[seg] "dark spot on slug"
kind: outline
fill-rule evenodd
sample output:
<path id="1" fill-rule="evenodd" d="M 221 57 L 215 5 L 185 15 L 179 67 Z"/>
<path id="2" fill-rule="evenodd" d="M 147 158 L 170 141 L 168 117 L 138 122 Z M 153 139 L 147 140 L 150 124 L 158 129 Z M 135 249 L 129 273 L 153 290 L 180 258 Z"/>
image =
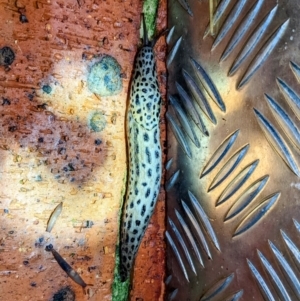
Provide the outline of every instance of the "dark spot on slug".
<path id="1" fill-rule="evenodd" d="M 146 206 L 144 205 L 142 206 L 141 215 L 144 216 L 146 210 Z"/>
<path id="2" fill-rule="evenodd" d="M 141 220 L 136 220 L 135 222 L 137 227 L 138 226 L 139 226 L 141 222 L 139 221 Z"/>
<path id="3" fill-rule="evenodd" d="M 147 161 L 150 165 L 151 163 L 151 155 L 150 151 L 148 147 L 146 147 L 146 151 Z"/>
<path id="4" fill-rule="evenodd" d="M 157 128 L 154 132 L 154 143 L 157 144 L 158 143 L 157 136 L 158 133 Z"/>
<path id="5" fill-rule="evenodd" d="M 145 194 L 145 197 L 148 198 L 150 194 L 151 190 L 150 192 L 150 188 L 148 188 Z"/>
<path id="6" fill-rule="evenodd" d="M 138 232 L 138 230 L 136 229 L 135 230 L 134 228 L 133 233 L 135 236 Z"/>
<path id="7" fill-rule="evenodd" d="M 145 132 L 143 136 L 144 140 L 145 141 L 147 141 L 145 142 L 149 141 L 149 135 L 146 133 Z"/>
<path id="8" fill-rule="evenodd" d="M 140 78 L 141 74 L 138 70 L 135 75 L 134 80 L 137 80 L 138 78 L 139 76 Z"/>
<path id="9" fill-rule="evenodd" d="M 140 102 L 139 95 L 136 95 L 135 101 L 136 105 L 140 105 Z"/>

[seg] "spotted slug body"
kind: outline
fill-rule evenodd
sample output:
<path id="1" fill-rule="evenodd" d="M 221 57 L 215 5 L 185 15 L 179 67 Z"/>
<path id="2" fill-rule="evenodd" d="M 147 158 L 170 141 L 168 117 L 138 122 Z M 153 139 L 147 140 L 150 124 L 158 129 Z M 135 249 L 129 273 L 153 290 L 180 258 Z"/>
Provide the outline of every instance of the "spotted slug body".
<path id="1" fill-rule="evenodd" d="M 121 237 L 120 272 L 121 280 L 124 281 L 130 276 L 135 257 L 149 221 L 152 215 L 157 199 L 159 191 L 162 171 L 162 159 L 160 141 L 159 118 L 161 101 L 153 51 L 152 47 L 146 45 L 141 48 L 137 55 L 134 68 L 130 94 L 130 100 L 127 115 L 127 135 L 128 161 L 129 165 L 126 197 L 123 209 L 123 213 L 121 225 Z"/>

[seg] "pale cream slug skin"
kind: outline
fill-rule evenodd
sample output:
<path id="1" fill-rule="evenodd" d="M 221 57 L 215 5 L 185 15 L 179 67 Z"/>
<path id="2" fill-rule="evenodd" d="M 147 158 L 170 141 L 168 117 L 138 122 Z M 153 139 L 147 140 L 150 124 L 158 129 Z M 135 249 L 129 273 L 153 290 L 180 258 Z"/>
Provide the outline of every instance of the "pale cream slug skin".
<path id="1" fill-rule="evenodd" d="M 117 254 L 116 266 L 120 269 L 116 271 L 113 290 L 117 293 L 114 300 L 121 297 L 122 293 L 127 294 L 128 285 L 130 284 L 135 257 L 144 234 L 153 212 L 159 192 L 161 179 L 162 167 L 162 157 L 160 143 L 160 114 L 161 98 L 155 64 L 155 59 L 152 47 L 148 47 L 148 37 L 152 35 L 146 33 L 143 40 L 144 44 L 138 52 L 132 77 L 127 116 L 128 161 L 129 167 L 127 191 L 123 208 L 120 230 L 121 241 Z M 151 24 L 151 19 L 154 16 L 148 16 L 148 24 Z M 144 22 L 142 27 L 148 29 Z M 127 296 L 123 295 L 122 299 L 126 300 Z M 141 18 L 145 21 L 146 18 Z"/>

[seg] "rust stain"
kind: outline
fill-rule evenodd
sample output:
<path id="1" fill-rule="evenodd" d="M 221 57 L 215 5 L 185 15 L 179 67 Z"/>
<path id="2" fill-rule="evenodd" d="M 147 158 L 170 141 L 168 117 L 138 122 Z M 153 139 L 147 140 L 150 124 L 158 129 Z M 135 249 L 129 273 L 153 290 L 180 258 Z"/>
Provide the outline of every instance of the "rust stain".
<path id="1" fill-rule="evenodd" d="M 81 1 L 50 1 L 17 0 L 4 2 L 0 6 L 1 25 L 0 34 L 0 47 L 9 46 L 15 52 L 15 59 L 11 66 L 0 66 L 0 112 L 1 116 L 0 139 L 0 183 L 2 188 L 0 194 L 0 221 L 1 227 L 0 250 L 0 285 L 1 295 L 13 300 L 49 300 L 59 290 L 69 286 L 75 292 L 76 300 L 85 300 L 81 287 L 73 283 L 45 250 L 45 245 L 51 243 L 85 281 L 93 284 L 88 293 L 89 300 L 110 300 L 115 260 L 114 256 L 117 239 L 117 223 L 122 183 L 126 169 L 124 123 L 128 87 L 138 42 L 141 5 L 140 1 L 104 1 L 97 3 L 91 0 Z M 164 237 L 165 223 L 164 192 L 162 188 L 157 207 L 137 258 L 131 300 L 163 300 L 163 285 L 165 253 Z M 88 69 L 94 60 L 107 53 L 116 59 L 121 67 L 123 86 L 120 94 L 108 97 L 100 97 L 90 92 L 86 82 Z M 162 38 L 156 48 L 162 95 L 165 101 L 165 46 Z M 88 115 L 93 111 L 103 111 L 106 127 L 100 132 L 93 132 L 88 125 Z M 50 234 L 46 232 L 47 221 L 54 207 L 62 201 L 65 207 Z M 162 0 L 159 7 L 158 32 L 166 27 L 166 1 Z M 162 116 L 162 146 L 165 140 L 164 110 Z M 87 221 L 92 221 L 91 227 L 80 227 Z"/>

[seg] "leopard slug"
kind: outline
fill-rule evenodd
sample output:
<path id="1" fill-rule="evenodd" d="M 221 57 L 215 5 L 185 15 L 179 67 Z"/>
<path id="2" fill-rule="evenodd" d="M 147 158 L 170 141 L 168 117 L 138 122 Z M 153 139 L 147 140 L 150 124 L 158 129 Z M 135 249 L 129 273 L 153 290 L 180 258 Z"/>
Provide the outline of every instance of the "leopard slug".
<path id="1" fill-rule="evenodd" d="M 131 85 L 126 127 L 128 158 L 128 174 L 127 187 L 121 223 L 120 248 L 120 275 L 121 281 L 125 281 L 130 277 L 136 254 L 146 229 L 154 210 L 159 191 L 162 172 L 162 158 L 160 142 L 160 134 L 159 123 L 161 100 L 153 50 L 154 43 L 149 43 L 147 35 L 144 17 L 142 15 L 144 32 L 143 33 L 143 46 L 138 52 L 136 57 Z"/>

